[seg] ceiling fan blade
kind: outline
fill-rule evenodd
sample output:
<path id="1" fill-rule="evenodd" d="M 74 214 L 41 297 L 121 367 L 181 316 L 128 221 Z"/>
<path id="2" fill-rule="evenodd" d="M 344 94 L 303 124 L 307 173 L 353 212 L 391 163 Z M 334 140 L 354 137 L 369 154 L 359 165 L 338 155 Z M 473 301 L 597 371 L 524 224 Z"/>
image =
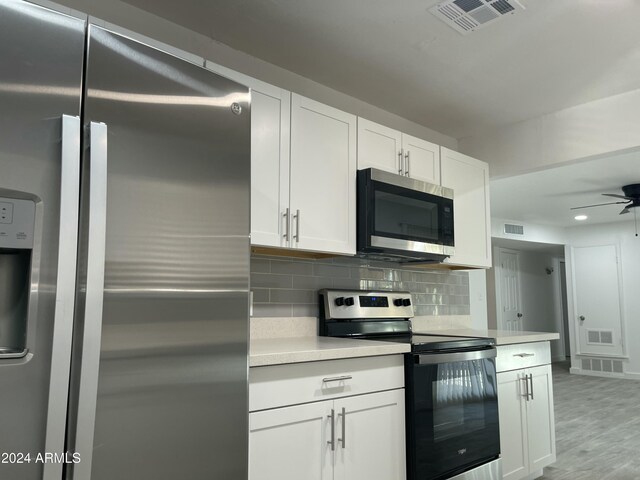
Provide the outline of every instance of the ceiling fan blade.
<path id="1" fill-rule="evenodd" d="M 621 202 L 614 202 L 598 204 L 584 206 L 578 207 L 574 207 L 569 210 L 574 210 L 588 208 L 600 206 L 618 204 L 627 204 L 631 202 L 623 201 L 619 201 Z"/>
<path id="2" fill-rule="evenodd" d="M 625 207 L 620 213 L 620 215 L 626 214 L 630 213 L 630 209 L 629 207 Z"/>
<path id="3" fill-rule="evenodd" d="M 601 195 L 606 196 L 607 196 L 611 197 L 624 199 L 631 200 L 633 199 L 630 197 L 625 196 L 617 194 L 605 194 L 607 193 Z"/>

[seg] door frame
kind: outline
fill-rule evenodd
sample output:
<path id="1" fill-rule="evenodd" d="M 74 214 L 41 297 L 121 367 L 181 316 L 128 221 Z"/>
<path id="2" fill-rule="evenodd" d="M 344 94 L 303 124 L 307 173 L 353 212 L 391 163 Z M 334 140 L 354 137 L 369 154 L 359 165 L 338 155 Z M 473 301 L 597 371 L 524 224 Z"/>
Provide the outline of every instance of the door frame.
<path id="1" fill-rule="evenodd" d="M 575 266 L 575 258 L 574 254 L 575 248 L 584 248 L 614 246 L 616 253 L 616 265 L 618 281 L 618 298 L 620 310 L 620 328 L 622 355 L 603 355 L 608 358 L 628 358 L 627 345 L 627 335 L 626 320 L 624 310 L 624 294 L 622 269 L 620 264 L 621 254 L 621 247 L 619 242 L 612 243 L 603 243 L 579 245 L 567 246 L 565 250 L 565 260 L 567 268 L 567 306 L 570 330 L 572 353 L 572 359 L 576 356 L 586 356 L 593 357 L 604 356 L 594 354 L 582 353 L 580 345 L 580 327 L 577 312 L 577 298 Z"/>
<path id="2" fill-rule="evenodd" d="M 503 293 L 502 288 L 503 273 L 502 260 L 502 254 L 505 253 L 515 254 L 518 256 L 517 265 L 518 303 L 521 310 L 522 310 L 522 292 L 521 285 L 520 256 L 520 251 L 513 249 L 497 246 L 499 247 L 495 247 L 495 284 L 497 328 L 501 330 L 507 330 L 504 318 Z"/>
<path id="3" fill-rule="evenodd" d="M 568 284 L 566 271 L 566 261 L 563 257 L 555 256 L 552 261 L 552 266 L 554 275 L 553 279 L 554 297 L 555 326 L 560 336 L 559 343 L 560 347 L 559 350 L 562 358 L 552 358 L 552 361 L 562 361 L 571 356 L 574 349 L 569 338 L 569 352 L 566 348 L 567 341 L 565 330 L 565 322 L 569 324 L 569 315 L 565 320 L 563 313 L 563 288 L 561 274 L 561 270 L 565 268 L 565 288 Z"/>

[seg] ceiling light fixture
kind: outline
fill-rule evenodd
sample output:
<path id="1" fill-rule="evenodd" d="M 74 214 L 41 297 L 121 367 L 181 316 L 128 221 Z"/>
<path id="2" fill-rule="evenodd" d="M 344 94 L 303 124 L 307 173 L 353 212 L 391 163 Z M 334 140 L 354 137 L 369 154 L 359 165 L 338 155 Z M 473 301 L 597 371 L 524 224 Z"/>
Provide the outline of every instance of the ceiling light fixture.
<path id="1" fill-rule="evenodd" d="M 573 218 L 578 221 L 583 221 L 588 219 L 588 216 L 586 215 L 578 215 Z"/>

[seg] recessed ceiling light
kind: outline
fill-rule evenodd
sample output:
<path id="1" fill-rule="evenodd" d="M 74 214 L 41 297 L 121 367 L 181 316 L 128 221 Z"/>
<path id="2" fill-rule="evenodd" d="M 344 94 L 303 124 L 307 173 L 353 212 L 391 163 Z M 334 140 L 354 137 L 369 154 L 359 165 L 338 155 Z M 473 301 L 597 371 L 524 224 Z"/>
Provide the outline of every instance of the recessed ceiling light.
<path id="1" fill-rule="evenodd" d="M 583 221 L 588 219 L 588 216 L 586 215 L 578 215 L 573 218 L 578 221 Z"/>

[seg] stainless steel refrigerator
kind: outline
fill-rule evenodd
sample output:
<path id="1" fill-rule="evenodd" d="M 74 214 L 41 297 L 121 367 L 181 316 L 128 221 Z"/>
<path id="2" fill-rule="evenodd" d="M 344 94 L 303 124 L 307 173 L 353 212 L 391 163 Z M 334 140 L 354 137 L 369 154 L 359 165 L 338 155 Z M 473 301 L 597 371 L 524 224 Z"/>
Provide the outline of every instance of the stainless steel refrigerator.
<path id="1" fill-rule="evenodd" d="M 247 376 L 249 285 L 250 133 L 250 96 L 247 88 L 176 57 L 80 19 L 17 0 L 0 0 L 0 451 L 18 454 L 0 465 L 0 478 L 14 480 L 57 479 L 91 480 L 136 479 L 243 479 L 247 478 L 248 435 Z"/>

